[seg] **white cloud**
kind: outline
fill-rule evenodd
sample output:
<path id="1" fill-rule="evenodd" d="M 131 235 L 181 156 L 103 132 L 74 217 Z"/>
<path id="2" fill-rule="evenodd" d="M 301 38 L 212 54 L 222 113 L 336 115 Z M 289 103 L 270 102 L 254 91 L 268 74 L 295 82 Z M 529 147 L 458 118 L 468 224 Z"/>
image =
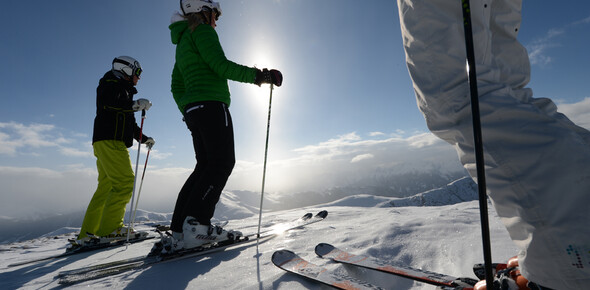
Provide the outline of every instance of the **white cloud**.
<path id="1" fill-rule="evenodd" d="M 266 185 L 270 191 L 292 191 L 315 190 L 352 182 L 375 175 L 377 172 L 402 173 L 410 171 L 426 171 L 434 168 L 444 171 L 458 171 L 462 170 L 455 151 L 453 147 L 429 133 L 423 133 L 405 138 L 393 137 L 386 139 L 375 139 L 382 134 L 370 136 L 364 139 L 356 133 L 351 133 L 314 145 L 310 145 L 293 150 L 295 156 L 287 159 L 279 160 L 268 160 Z M 228 183 L 229 188 L 236 189 L 259 190 L 262 171 L 260 164 L 248 163 L 238 163 Z"/>
<path id="2" fill-rule="evenodd" d="M 96 179 L 91 170 L 78 168 L 74 170 L 67 170 L 62 172 L 43 168 L 31 167 L 10 167 L 2 166 L 0 169 L 0 184 L 4 184 L 0 194 L 0 198 L 3 202 L 0 205 L 0 212 L 7 216 L 18 217 L 26 217 L 38 215 L 37 214 L 70 212 L 82 208 L 82 204 L 90 200 L 88 193 L 92 191 L 95 186 Z"/>
<path id="3" fill-rule="evenodd" d="M 560 46 L 561 45 L 556 39 L 560 36 L 566 33 L 571 27 L 579 25 L 584 25 L 590 23 L 590 16 L 581 20 L 575 21 L 562 27 L 557 28 L 553 28 L 547 31 L 545 35 L 535 40 L 531 43 L 526 46 L 531 64 L 544 65 L 550 64 L 553 60 L 547 51 L 552 47 Z"/>
<path id="4" fill-rule="evenodd" d="M 531 44 L 527 46 L 528 54 L 529 52 L 529 57 L 531 64 L 536 65 L 545 65 L 549 64 L 552 60 L 551 56 L 546 55 L 546 49 L 551 45 L 544 43 L 537 43 L 535 44 Z"/>
<path id="5" fill-rule="evenodd" d="M 82 157 L 89 158 L 93 157 L 93 155 L 92 151 L 86 150 L 80 150 L 75 148 L 65 147 L 60 147 L 58 151 L 63 155 L 65 156 L 78 157 Z"/>
<path id="6" fill-rule="evenodd" d="M 16 149 L 19 145 L 17 141 L 11 140 L 10 135 L 3 132 L 0 132 L 0 154 L 7 155 L 15 155 L 16 151 Z"/>
<path id="7" fill-rule="evenodd" d="M 586 97 L 581 101 L 577 103 L 569 104 L 558 104 L 558 110 L 563 113 L 575 123 L 579 126 L 590 130 L 590 97 Z"/>
<path id="8" fill-rule="evenodd" d="M 534 41 L 526 47 L 528 51 L 531 64 L 544 65 L 549 64 L 552 60 L 551 56 L 547 55 L 547 50 L 553 47 L 561 45 L 553 39 L 565 33 L 564 29 L 552 29 L 547 32 L 545 36 Z"/>
<path id="9" fill-rule="evenodd" d="M 49 155 L 59 155 L 67 157 L 84 158 L 93 158 L 93 151 L 91 142 L 89 140 L 89 135 L 73 132 L 64 133 L 63 129 L 51 124 L 41 124 L 37 123 L 25 124 L 12 121 L 10 122 L 0 122 L 0 157 L 2 155 L 11 157 L 26 156 L 47 157 Z M 44 151 L 39 149 L 49 149 Z"/>
<path id="10" fill-rule="evenodd" d="M 436 169 L 443 172 L 463 170 L 453 147 L 430 133 L 418 132 L 405 137 L 401 132 L 371 132 L 364 135 L 352 132 L 293 150 L 291 156 L 276 160 L 269 157 L 267 169 L 266 186 L 267 192 L 297 192 L 307 190 L 322 190 L 330 187 L 349 184 L 368 177 Z M 0 195 L 0 212 L 7 216 L 22 216 L 30 213 L 59 212 L 85 209 L 96 187 L 96 169 L 79 163 L 58 165 L 59 170 L 31 167 L 0 167 L 0 184 L 4 185 Z M 142 189 L 140 208 L 165 212 L 172 212 L 177 195 L 193 168 L 164 167 L 148 164 Z M 35 138 L 46 138 L 57 130 L 54 126 L 40 126 L 35 129 L 17 123 L 0 123 L 0 155 L 24 149 L 11 143 L 26 139 L 32 144 L 46 144 L 37 142 Z M 238 160 L 228 182 L 227 189 L 260 191 L 262 179 L 262 163 Z M 559 104 L 559 110 L 580 126 L 590 129 L 590 97 L 574 104 Z M 85 141 L 80 149 L 62 146 L 70 139 L 49 138 L 49 145 L 59 149 L 63 155 L 78 155 L 87 157 L 92 151 L 90 142 Z M 170 156 L 152 149 L 153 158 Z M 135 162 L 136 149 L 135 145 L 131 156 Z M 143 156 L 138 173 L 143 171 Z M 35 132 L 25 137 L 23 131 Z M 34 154 L 35 150 L 28 150 L 26 154 Z M 146 153 L 143 146 L 142 155 Z"/>
<path id="11" fill-rule="evenodd" d="M 398 137 L 382 138 L 393 134 L 388 133 L 365 137 L 353 132 L 322 142 L 293 150 L 292 156 L 278 160 L 269 159 L 267 169 L 266 190 L 270 192 L 296 192 L 306 190 L 322 190 L 329 187 L 351 183 L 369 177 L 381 174 L 396 174 L 410 171 L 435 169 L 443 171 L 457 171 L 462 169 L 454 149 L 449 145 L 428 133 L 422 133 L 404 138 Z M 96 187 L 97 172 L 94 166 L 74 163 L 58 165 L 54 170 L 34 167 L 0 167 L 0 184 L 7 184 L 0 193 L 0 199 L 7 202 L 0 203 L 0 211 L 3 215 L 20 217 L 30 214 L 69 212 L 75 210 L 84 211 Z M 162 167 L 148 164 L 142 187 L 140 208 L 163 212 L 172 212 L 179 191 L 194 168 Z M 260 191 L 262 179 L 262 162 L 249 162 L 238 160 L 228 182 L 227 189 Z M 86 151 L 62 147 L 58 147 L 65 154 L 84 156 Z M 142 158 L 138 170 L 140 179 L 144 163 Z M 86 147 L 90 153 L 90 144 L 86 143 Z M 131 157 L 135 163 L 135 156 L 132 152 Z"/>
<path id="12" fill-rule="evenodd" d="M 63 171 L 34 167 L 14 167 L 0 166 L 0 184 L 4 185 L 0 193 L 0 212 L 5 216 L 21 218 L 50 214 L 68 213 L 75 211 L 84 211 L 96 189 L 97 181 L 96 169 L 85 167 L 80 164 L 73 164 L 65 167 Z M 141 208 L 148 208 L 161 211 L 172 212 L 179 191 L 192 169 L 180 168 L 166 168 L 164 169 L 150 169 L 146 171 L 139 204 Z"/>
<path id="13" fill-rule="evenodd" d="M 422 148 L 427 146 L 431 146 L 437 143 L 438 142 L 442 142 L 439 138 L 430 133 L 421 133 L 423 134 L 414 135 L 407 139 L 408 143 L 409 146 L 415 148 Z"/>
<path id="14" fill-rule="evenodd" d="M 165 160 L 170 157 L 173 156 L 173 153 L 167 152 L 162 152 L 157 149 L 154 149 L 159 145 L 153 145 L 155 146 L 151 149 L 149 159 L 158 160 Z M 133 146 L 129 147 L 128 149 L 130 153 L 130 155 L 134 161 L 137 155 L 137 141 L 134 140 Z M 140 154 L 145 155 L 148 150 L 146 146 L 142 145 Z"/>
<path id="15" fill-rule="evenodd" d="M 46 124 L 39 124 L 33 123 L 29 125 L 13 122 L 0 122 L 0 149 L 0 154 L 15 155 L 21 150 L 25 148 L 58 147 L 62 144 L 66 144 L 72 141 L 65 138 L 58 133 L 54 125 Z"/>
<path id="16" fill-rule="evenodd" d="M 587 17 L 579 21 L 574 22 L 574 25 L 589 24 L 590 22 L 590 16 Z"/>
<path id="17" fill-rule="evenodd" d="M 374 155 L 369 153 L 365 154 L 362 154 L 358 155 L 353 158 L 352 157 L 351 163 L 354 163 L 359 162 L 365 160 L 373 159 L 374 157 Z"/>

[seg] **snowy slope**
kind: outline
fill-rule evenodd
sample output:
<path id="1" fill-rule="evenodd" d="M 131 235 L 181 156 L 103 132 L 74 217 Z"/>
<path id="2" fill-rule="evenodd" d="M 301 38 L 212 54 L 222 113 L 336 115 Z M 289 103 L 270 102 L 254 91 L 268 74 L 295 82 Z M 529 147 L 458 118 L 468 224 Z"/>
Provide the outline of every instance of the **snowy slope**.
<path id="1" fill-rule="evenodd" d="M 336 202 L 301 209 L 267 213 L 263 214 L 263 225 L 296 218 L 307 212 L 317 212 L 325 208 L 330 212 L 326 220 L 257 245 L 214 254 L 210 257 L 190 258 L 181 261 L 159 264 L 147 269 L 122 273 L 114 276 L 82 283 L 68 288 L 75 289 L 102 289 L 107 288 L 150 289 L 306 289 L 320 287 L 315 284 L 278 269 L 269 261 L 273 252 L 280 249 L 289 249 L 316 263 L 390 289 L 432 289 L 436 287 L 366 270 L 359 270 L 333 263 L 315 256 L 313 252 L 315 245 L 321 242 L 327 242 L 355 253 L 362 253 L 392 261 L 403 262 L 410 266 L 453 275 L 473 277 L 471 266 L 483 260 L 477 201 L 468 201 L 447 205 L 434 205 L 430 203 L 409 204 L 413 197 L 404 200 L 408 205 L 400 206 L 400 199 L 388 198 L 365 195 L 357 195 Z M 7 264 L 62 252 L 69 237 L 77 230 L 64 228 L 60 232 L 30 241 L 3 245 L 0 249 L 0 289 L 51 289 L 59 286 L 54 276 L 62 271 L 124 258 L 144 255 L 151 247 L 153 240 L 124 247 L 98 252 L 81 254 L 58 260 L 11 268 L 7 268 Z M 243 229 L 244 233 L 255 232 L 258 220 L 257 213 L 252 213 L 252 209 L 241 206 L 237 197 L 229 194 L 218 210 L 223 217 L 239 216 L 230 220 L 229 228 Z M 517 250 L 510 240 L 506 231 L 492 210 L 490 217 L 494 261 L 503 261 L 516 254 Z M 446 198 L 438 202 L 448 201 L 449 191 L 468 193 L 460 180 L 442 189 L 415 197 L 415 201 L 423 201 L 438 195 Z M 143 228 L 148 229 L 147 224 L 142 224 Z"/>

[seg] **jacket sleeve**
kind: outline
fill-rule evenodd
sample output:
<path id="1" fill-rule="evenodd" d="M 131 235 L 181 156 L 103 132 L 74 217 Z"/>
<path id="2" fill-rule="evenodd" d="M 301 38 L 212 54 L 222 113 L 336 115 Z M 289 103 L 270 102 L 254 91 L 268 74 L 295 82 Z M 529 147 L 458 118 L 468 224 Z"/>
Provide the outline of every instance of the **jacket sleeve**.
<path id="1" fill-rule="evenodd" d="M 134 132 L 133 137 L 136 141 L 140 142 L 139 135 L 140 137 L 141 128 L 135 124 L 134 128 Z M 141 143 L 143 144 L 150 137 L 144 134 L 141 134 Z"/>
<path id="2" fill-rule="evenodd" d="M 211 26 L 207 25 L 199 25 L 191 35 L 197 49 L 205 61 L 216 74 L 226 79 L 247 83 L 254 83 L 257 69 L 238 64 L 227 59 L 222 48 L 217 34 Z"/>

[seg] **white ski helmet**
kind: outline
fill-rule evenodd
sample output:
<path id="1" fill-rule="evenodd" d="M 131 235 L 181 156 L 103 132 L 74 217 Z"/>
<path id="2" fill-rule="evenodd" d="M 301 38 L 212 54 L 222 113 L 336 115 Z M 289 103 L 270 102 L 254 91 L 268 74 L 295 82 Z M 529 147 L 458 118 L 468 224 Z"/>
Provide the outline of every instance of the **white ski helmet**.
<path id="1" fill-rule="evenodd" d="M 139 77 L 142 72 L 141 66 L 138 61 L 131 57 L 127 56 L 120 56 L 113 59 L 112 65 L 112 70 L 117 71 L 122 73 L 128 77 L 132 77 L 134 75 Z"/>
<path id="2" fill-rule="evenodd" d="M 222 15 L 222 11 L 219 2 L 214 2 L 210 0 L 180 0 L 181 9 L 184 15 L 187 15 L 191 13 L 197 13 L 203 11 L 204 7 L 208 8 L 217 12 L 217 18 Z"/>

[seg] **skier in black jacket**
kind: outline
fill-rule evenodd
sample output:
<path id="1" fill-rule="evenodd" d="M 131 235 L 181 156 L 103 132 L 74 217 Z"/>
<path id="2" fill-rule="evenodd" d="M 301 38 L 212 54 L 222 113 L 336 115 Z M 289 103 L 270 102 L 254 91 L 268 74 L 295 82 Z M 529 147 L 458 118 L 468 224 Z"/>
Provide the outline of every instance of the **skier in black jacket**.
<path id="1" fill-rule="evenodd" d="M 132 195 L 134 176 L 128 149 L 133 145 L 133 138 L 151 148 L 155 143 L 154 139 L 143 134 L 135 119 L 134 112 L 144 110 L 148 110 L 151 106 L 151 102 L 146 99 L 133 100 L 133 96 L 137 93 L 135 86 L 140 78 L 142 70 L 139 62 L 129 56 L 120 56 L 113 60 L 112 69 L 105 74 L 98 84 L 96 102 L 97 106 L 96 117 L 94 122 L 93 143 L 94 153 L 97 159 L 98 181 L 97 189 L 89 203 L 79 235 L 75 244 L 79 246 L 90 240 L 88 233 L 95 236 L 119 239 L 126 238 L 127 230 L 124 226 L 123 221 L 126 206 Z"/>

